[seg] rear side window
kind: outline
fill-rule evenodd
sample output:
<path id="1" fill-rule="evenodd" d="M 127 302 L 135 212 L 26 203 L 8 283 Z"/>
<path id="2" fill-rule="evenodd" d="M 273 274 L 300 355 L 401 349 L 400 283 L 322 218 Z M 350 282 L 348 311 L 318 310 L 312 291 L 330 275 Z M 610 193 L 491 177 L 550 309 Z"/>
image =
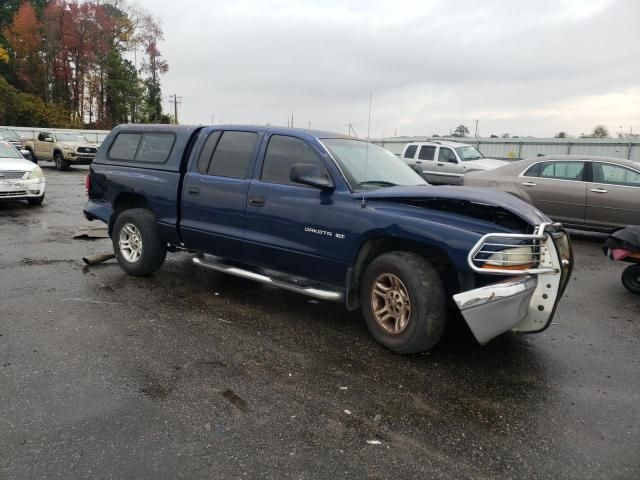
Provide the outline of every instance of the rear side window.
<path id="1" fill-rule="evenodd" d="M 248 167 L 252 157 L 257 142 L 258 136 L 256 132 L 225 131 L 218 142 L 208 169 L 207 173 L 211 175 L 238 178 L 246 178 Z"/>
<path id="2" fill-rule="evenodd" d="M 207 173 L 213 154 L 215 148 L 222 133 L 221 131 L 215 131 L 210 134 L 205 143 L 199 157 L 198 162 L 198 171 L 201 173 Z"/>
<path id="3" fill-rule="evenodd" d="M 527 169 L 523 176 L 530 177 L 539 177 L 540 175 L 540 169 L 542 165 L 542 163 L 537 163 Z"/>
<path id="4" fill-rule="evenodd" d="M 436 147 L 432 146 L 422 146 L 420 149 L 418 159 L 423 160 L 434 160 L 435 153 Z"/>
<path id="5" fill-rule="evenodd" d="M 410 145 L 406 150 L 404 154 L 404 158 L 408 158 L 413 159 L 415 155 L 417 149 L 417 145 Z"/>
<path id="6" fill-rule="evenodd" d="M 148 163 L 163 163 L 167 161 L 175 141 L 175 136 L 171 133 L 120 133 L 111 146 L 109 152 L 109 158 L 113 160 L 128 161 L 136 161 Z"/>
<path id="7" fill-rule="evenodd" d="M 542 165 L 538 176 L 542 178 L 549 178 L 566 180 L 582 181 L 585 163 L 583 162 L 547 162 Z"/>
<path id="8" fill-rule="evenodd" d="M 297 163 L 317 164 L 324 172 L 324 165 L 319 157 L 308 143 L 300 139 L 292 137 L 279 135 L 271 136 L 265 156 L 261 179 L 268 182 L 299 185 L 290 181 L 290 172 L 293 165 Z"/>

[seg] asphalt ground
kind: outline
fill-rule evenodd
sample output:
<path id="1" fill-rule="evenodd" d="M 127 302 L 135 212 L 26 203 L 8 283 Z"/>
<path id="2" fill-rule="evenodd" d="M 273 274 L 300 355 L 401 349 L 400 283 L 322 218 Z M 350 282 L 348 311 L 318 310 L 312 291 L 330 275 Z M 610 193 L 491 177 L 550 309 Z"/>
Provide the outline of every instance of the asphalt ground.
<path id="1" fill-rule="evenodd" d="M 372 341 L 358 312 L 349 313 L 339 304 L 321 302 L 195 267 L 187 254 L 171 254 L 162 269 L 146 279 L 127 276 L 114 261 L 83 269 L 81 256 L 112 251 L 109 239 L 72 240 L 73 234 L 90 224 L 83 217 L 85 167 L 59 173 L 44 164 L 48 185 L 44 206 L 35 208 L 19 203 L 0 203 L 0 478 L 229 479 L 260 478 L 439 478 L 456 479 L 515 478 L 636 479 L 640 477 L 640 297 L 626 292 L 619 279 L 626 264 L 606 259 L 600 249 L 603 236 L 573 235 L 576 260 L 574 275 L 551 328 L 540 335 L 505 334 L 481 348 L 464 328 L 453 328 L 436 348 L 425 354 L 400 357 Z"/>

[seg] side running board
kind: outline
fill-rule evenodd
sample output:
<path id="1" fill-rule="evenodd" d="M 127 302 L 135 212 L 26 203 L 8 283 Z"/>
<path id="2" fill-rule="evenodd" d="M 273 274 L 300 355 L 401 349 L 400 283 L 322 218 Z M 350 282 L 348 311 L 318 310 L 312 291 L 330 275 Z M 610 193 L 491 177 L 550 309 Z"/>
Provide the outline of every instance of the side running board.
<path id="1" fill-rule="evenodd" d="M 339 291 L 317 288 L 313 286 L 304 284 L 304 279 L 297 277 L 293 277 L 282 274 L 282 278 L 273 277 L 254 272 L 250 270 L 228 265 L 217 261 L 196 257 L 191 261 L 195 264 L 209 269 L 247 279 L 274 286 L 286 290 L 322 300 L 333 301 L 342 301 L 344 298 L 344 293 Z"/>

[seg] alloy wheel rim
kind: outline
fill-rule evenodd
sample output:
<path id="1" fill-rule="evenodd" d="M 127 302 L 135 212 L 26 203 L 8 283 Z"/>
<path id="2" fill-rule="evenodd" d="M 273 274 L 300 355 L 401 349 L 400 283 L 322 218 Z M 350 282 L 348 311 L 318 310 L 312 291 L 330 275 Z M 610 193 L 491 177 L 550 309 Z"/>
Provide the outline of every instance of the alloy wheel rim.
<path id="1" fill-rule="evenodd" d="M 134 225 L 130 223 L 126 223 L 120 230 L 119 239 L 119 249 L 121 254 L 128 263 L 135 263 L 141 258 L 143 246 L 142 237 L 138 228 Z"/>
<path id="2" fill-rule="evenodd" d="M 378 276 L 374 282 L 371 294 L 371 305 L 374 317 L 379 326 L 388 334 L 396 335 L 402 333 L 408 326 L 411 313 L 411 304 L 409 295 L 407 289 L 398 276 L 390 273 L 385 273 Z"/>

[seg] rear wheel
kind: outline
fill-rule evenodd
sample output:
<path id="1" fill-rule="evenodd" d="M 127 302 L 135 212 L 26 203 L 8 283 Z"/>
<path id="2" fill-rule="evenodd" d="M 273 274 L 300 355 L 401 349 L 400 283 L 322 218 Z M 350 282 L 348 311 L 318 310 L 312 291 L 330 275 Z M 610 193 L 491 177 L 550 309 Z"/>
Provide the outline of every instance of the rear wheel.
<path id="1" fill-rule="evenodd" d="M 124 270 L 131 275 L 140 276 L 151 274 L 161 267 L 166 257 L 166 249 L 160 238 L 153 213 L 145 209 L 137 208 L 123 211 L 116 219 L 112 234 L 112 241 L 117 261 Z"/>
<path id="2" fill-rule="evenodd" d="M 622 283 L 629 291 L 633 293 L 640 294 L 640 264 L 638 265 L 632 265 L 628 267 L 623 271 L 622 278 Z"/>
<path id="3" fill-rule="evenodd" d="M 373 260 L 366 271 L 361 282 L 360 301 L 368 328 L 375 339 L 390 350 L 404 354 L 415 353 L 427 350 L 437 343 L 441 338 L 446 326 L 446 295 L 442 280 L 433 266 L 424 258 L 412 252 L 391 252 L 382 255 Z"/>

